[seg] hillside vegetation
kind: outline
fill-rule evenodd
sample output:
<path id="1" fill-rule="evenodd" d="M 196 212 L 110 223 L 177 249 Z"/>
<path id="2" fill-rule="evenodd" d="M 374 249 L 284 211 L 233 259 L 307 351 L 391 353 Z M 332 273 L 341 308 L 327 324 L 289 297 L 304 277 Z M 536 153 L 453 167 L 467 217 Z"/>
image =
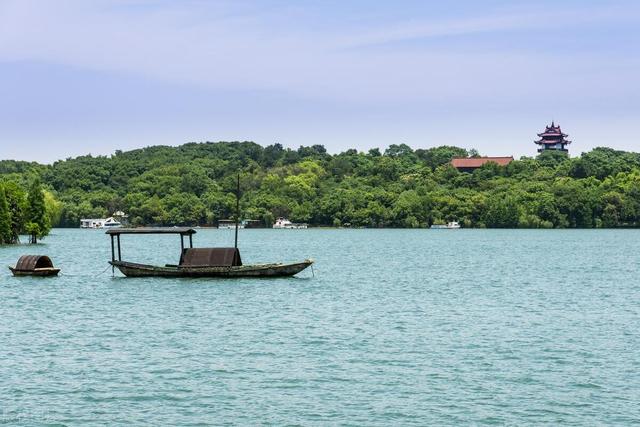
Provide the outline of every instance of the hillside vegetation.
<path id="1" fill-rule="evenodd" d="M 547 153 L 537 158 L 522 158 L 505 167 L 489 164 L 472 173 L 460 173 L 448 164 L 452 157 L 472 154 L 461 148 L 447 146 L 415 150 L 405 145 L 393 145 L 384 151 L 373 149 L 366 153 L 349 150 L 332 156 L 320 145 L 290 150 L 276 144 L 266 147 L 250 142 L 220 142 L 216 143 L 190 143 L 178 147 L 158 146 L 117 153 L 109 157 L 83 156 L 46 165 L 6 160 L 0 162 L 0 176 L 4 182 L 25 187 L 36 174 L 57 203 L 48 203 L 57 210 L 48 214 L 55 226 L 77 227 L 82 217 L 105 217 L 118 210 L 126 211 L 134 225 L 208 225 L 233 216 L 236 172 L 242 173 L 242 218 L 263 220 L 268 225 L 278 216 L 315 225 L 346 225 L 370 227 L 422 227 L 455 220 L 467 227 L 529 227 L 533 228 L 572 227 L 636 227 L 640 225 L 640 154 L 599 148 L 575 158 L 568 158 L 560 153 Z"/>

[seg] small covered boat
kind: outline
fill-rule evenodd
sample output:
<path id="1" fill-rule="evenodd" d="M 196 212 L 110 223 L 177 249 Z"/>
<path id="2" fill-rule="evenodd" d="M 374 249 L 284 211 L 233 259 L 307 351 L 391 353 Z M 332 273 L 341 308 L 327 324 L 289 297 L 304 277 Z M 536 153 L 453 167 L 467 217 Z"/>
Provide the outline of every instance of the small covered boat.
<path id="1" fill-rule="evenodd" d="M 9 267 L 14 276 L 39 276 L 43 277 L 50 276 L 55 276 L 59 274 L 60 269 L 54 267 L 52 261 L 48 256 L 40 255 L 22 255 L 19 259 L 15 266 L 16 267 Z"/>
<path id="2" fill-rule="evenodd" d="M 111 237 L 112 259 L 109 264 L 119 269 L 126 277 L 275 277 L 294 276 L 314 263 L 309 259 L 300 262 L 287 264 L 279 263 L 258 264 L 242 265 L 239 248 L 193 248 L 193 236 L 196 232 L 193 228 L 174 227 L 170 228 L 128 228 L 110 229 L 105 232 Z M 121 254 L 120 236 L 124 234 L 180 234 L 181 248 L 181 253 L 178 265 L 168 264 L 164 266 L 158 266 L 122 261 Z M 185 237 L 188 238 L 189 247 L 185 247 Z"/>

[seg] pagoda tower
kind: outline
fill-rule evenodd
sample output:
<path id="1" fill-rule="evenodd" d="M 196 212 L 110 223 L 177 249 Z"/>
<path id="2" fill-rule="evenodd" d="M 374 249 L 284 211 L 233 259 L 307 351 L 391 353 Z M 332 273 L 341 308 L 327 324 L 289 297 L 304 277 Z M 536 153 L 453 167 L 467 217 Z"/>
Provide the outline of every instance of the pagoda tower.
<path id="1" fill-rule="evenodd" d="M 560 126 L 556 126 L 553 120 L 551 126 L 546 126 L 545 132 L 537 134 L 541 139 L 533 141 L 541 147 L 537 151 L 541 153 L 547 150 L 568 152 L 566 146 L 572 142 L 566 139 L 567 134 L 562 133 Z"/>

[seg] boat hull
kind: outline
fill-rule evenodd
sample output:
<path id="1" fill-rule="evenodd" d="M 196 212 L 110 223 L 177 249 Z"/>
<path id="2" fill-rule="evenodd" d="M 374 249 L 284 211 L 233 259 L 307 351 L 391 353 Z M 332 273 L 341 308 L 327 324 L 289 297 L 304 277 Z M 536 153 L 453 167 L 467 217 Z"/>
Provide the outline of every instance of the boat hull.
<path id="1" fill-rule="evenodd" d="M 121 273 L 128 277 L 224 277 L 228 278 L 237 277 L 283 277 L 292 276 L 302 271 L 314 263 L 312 260 L 306 260 L 302 262 L 287 264 L 263 264 L 236 266 L 212 267 L 190 267 L 168 266 L 163 267 L 150 265 L 133 263 L 124 261 L 110 261 L 110 264 L 119 269 Z"/>
<path id="2" fill-rule="evenodd" d="M 10 266 L 9 268 L 14 276 L 31 276 L 44 277 L 57 276 L 60 270 L 61 269 L 55 268 L 37 268 L 30 270 L 22 270 L 16 269 Z"/>

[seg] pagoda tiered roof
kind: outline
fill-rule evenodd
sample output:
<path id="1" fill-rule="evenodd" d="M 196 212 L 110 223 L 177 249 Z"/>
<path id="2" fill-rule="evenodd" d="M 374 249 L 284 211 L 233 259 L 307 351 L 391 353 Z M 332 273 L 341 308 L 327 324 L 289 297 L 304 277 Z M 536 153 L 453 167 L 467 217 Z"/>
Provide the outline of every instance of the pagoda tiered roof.
<path id="1" fill-rule="evenodd" d="M 555 144 L 559 143 L 564 144 L 571 144 L 572 141 L 565 139 L 569 135 L 562 132 L 561 128 L 558 124 L 556 127 L 555 122 L 552 121 L 552 123 L 550 126 L 546 126 L 544 132 L 537 134 L 541 139 L 534 141 L 537 144 Z"/>

